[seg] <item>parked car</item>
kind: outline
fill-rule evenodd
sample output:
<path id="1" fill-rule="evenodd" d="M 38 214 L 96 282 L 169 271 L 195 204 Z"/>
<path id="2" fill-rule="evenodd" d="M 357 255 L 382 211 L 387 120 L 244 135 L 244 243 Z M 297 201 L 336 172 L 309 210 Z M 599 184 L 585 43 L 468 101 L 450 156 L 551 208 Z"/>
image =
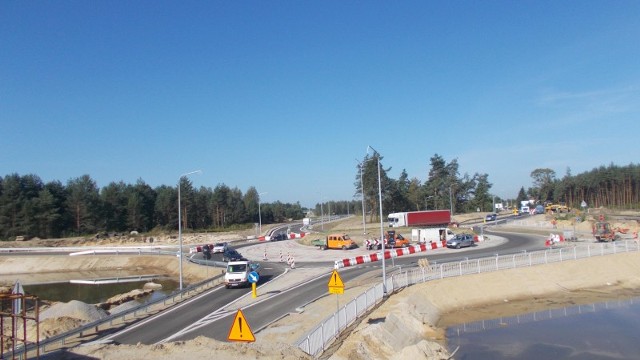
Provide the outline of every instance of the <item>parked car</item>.
<path id="1" fill-rule="evenodd" d="M 473 246 L 474 244 L 474 236 L 471 234 L 459 234 L 454 237 L 454 238 L 447 240 L 446 245 L 450 248 L 454 248 L 459 249 L 462 247 L 466 247 Z"/>
<path id="2" fill-rule="evenodd" d="M 227 250 L 228 246 L 229 245 L 225 242 L 220 242 L 222 243 L 218 243 L 214 244 L 212 251 L 212 253 L 223 253 Z"/>
<path id="3" fill-rule="evenodd" d="M 227 262 L 232 261 L 247 261 L 247 259 L 242 256 L 237 250 L 228 248 L 223 254 L 223 261 Z"/>
<path id="4" fill-rule="evenodd" d="M 497 218 L 497 214 L 495 213 L 490 213 L 492 214 L 487 214 L 485 220 L 488 221 L 495 221 Z"/>

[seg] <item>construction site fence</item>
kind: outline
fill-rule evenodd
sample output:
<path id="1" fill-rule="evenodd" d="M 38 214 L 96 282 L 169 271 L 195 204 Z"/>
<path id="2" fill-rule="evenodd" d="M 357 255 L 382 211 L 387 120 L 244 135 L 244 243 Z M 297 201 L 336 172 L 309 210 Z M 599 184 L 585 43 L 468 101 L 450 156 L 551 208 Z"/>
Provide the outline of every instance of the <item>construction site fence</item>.
<path id="1" fill-rule="evenodd" d="M 405 270 L 390 276 L 386 278 L 386 292 L 382 283 L 376 285 L 358 296 L 324 320 L 296 343 L 299 349 L 316 358 L 320 356 L 341 334 L 346 329 L 389 295 L 403 288 L 411 285 L 444 278 L 540 265 L 629 252 L 640 252 L 640 242 L 633 240 L 623 240 L 607 243 L 600 243 L 580 244 L 573 246 L 552 247 L 544 250 L 488 257 L 430 265 Z"/>

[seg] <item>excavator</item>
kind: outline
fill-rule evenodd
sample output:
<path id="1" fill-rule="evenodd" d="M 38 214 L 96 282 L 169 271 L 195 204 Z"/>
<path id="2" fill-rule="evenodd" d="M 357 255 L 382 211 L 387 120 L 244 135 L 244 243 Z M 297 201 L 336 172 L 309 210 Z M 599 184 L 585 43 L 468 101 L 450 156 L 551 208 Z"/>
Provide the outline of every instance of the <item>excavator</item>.
<path id="1" fill-rule="evenodd" d="M 594 236 L 598 242 L 610 242 L 615 241 L 620 239 L 620 236 L 616 233 L 626 234 L 630 229 L 622 229 L 618 227 L 612 228 L 610 223 L 605 221 L 601 216 L 599 221 L 595 222 L 592 226 L 592 232 Z"/>

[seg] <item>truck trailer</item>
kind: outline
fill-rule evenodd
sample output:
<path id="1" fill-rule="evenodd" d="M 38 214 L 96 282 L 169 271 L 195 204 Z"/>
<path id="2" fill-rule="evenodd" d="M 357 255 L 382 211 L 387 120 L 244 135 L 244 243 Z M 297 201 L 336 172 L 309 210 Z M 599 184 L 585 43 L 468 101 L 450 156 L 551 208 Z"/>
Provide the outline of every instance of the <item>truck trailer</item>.
<path id="1" fill-rule="evenodd" d="M 418 211 L 408 212 L 392 213 L 388 215 L 389 227 L 404 227 L 437 226 L 447 226 L 451 221 L 451 214 L 450 210 L 430 210 L 426 211 Z"/>

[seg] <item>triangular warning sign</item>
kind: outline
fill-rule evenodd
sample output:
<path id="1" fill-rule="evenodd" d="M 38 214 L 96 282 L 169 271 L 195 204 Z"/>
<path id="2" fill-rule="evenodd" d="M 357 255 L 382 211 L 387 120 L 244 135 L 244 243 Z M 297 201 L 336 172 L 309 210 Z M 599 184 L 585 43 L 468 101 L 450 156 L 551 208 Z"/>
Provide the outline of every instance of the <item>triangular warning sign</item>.
<path id="1" fill-rule="evenodd" d="M 337 271 L 338 270 L 333 270 L 331 277 L 329 280 L 328 286 L 331 287 L 339 287 L 344 288 L 344 284 Z"/>
<path id="2" fill-rule="evenodd" d="M 239 341 L 254 342 L 255 340 L 254 334 L 252 332 L 249 325 L 246 321 L 242 312 L 239 308 L 237 312 L 227 338 L 230 341 Z"/>

